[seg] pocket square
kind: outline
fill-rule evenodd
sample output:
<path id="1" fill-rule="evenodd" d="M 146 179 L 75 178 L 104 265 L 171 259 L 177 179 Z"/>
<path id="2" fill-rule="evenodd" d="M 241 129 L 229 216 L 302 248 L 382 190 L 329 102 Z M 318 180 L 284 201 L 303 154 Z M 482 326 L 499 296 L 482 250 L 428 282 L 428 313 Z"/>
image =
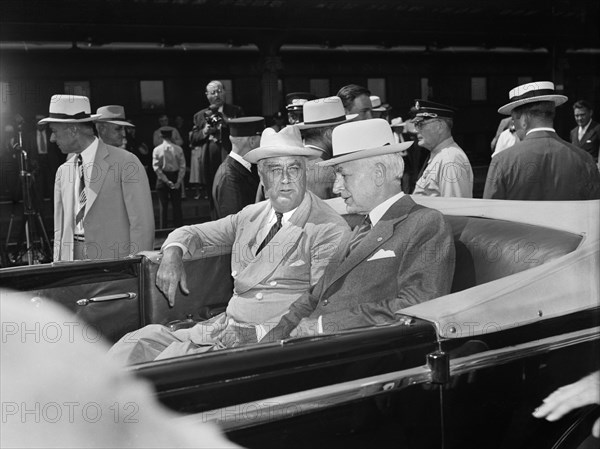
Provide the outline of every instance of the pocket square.
<path id="1" fill-rule="evenodd" d="M 396 257 L 395 251 L 391 250 L 387 250 L 381 249 L 368 259 L 368 261 L 369 261 L 386 258 Z"/>
<path id="2" fill-rule="evenodd" d="M 300 259 L 290 264 L 290 267 L 297 267 L 305 265 L 305 261 Z"/>

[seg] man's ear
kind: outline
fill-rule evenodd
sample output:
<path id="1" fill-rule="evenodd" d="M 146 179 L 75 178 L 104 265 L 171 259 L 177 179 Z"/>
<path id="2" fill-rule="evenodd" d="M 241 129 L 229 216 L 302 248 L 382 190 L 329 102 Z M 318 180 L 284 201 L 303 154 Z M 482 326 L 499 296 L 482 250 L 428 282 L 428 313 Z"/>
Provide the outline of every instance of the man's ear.
<path id="1" fill-rule="evenodd" d="M 375 185 L 379 187 L 383 185 L 386 181 L 386 177 L 387 167 L 382 163 L 379 162 L 375 164 L 373 175 L 374 175 L 374 179 Z"/>

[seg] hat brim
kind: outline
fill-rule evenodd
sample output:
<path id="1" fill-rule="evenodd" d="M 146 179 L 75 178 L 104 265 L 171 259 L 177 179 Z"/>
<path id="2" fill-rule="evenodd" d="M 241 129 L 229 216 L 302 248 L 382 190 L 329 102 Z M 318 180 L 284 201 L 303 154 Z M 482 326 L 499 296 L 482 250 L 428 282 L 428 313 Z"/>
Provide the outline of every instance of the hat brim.
<path id="1" fill-rule="evenodd" d="M 323 127 L 336 126 L 340 124 L 346 123 L 351 121 L 358 117 L 358 114 L 348 114 L 344 120 L 333 122 L 326 123 L 308 124 L 304 122 L 298 123 L 294 125 L 300 130 L 307 129 Z"/>
<path id="2" fill-rule="evenodd" d="M 133 124 L 125 121 L 116 120 L 106 119 L 100 119 L 96 121 L 99 123 L 109 123 L 123 126 L 128 127 L 136 127 Z"/>
<path id="3" fill-rule="evenodd" d="M 511 102 L 503 106 L 498 109 L 498 113 L 505 115 L 510 115 L 513 109 L 519 106 L 526 104 L 535 102 L 548 101 L 553 101 L 557 107 L 563 104 L 568 101 L 567 97 L 563 95 L 551 94 L 553 95 L 545 95 L 526 98 Z"/>
<path id="4" fill-rule="evenodd" d="M 247 153 L 243 158 L 249 162 L 256 164 L 259 160 L 269 158 L 276 157 L 299 156 L 303 156 L 310 159 L 314 159 L 322 156 L 322 152 L 318 150 L 304 147 L 287 146 L 283 146 L 268 147 L 259 147 Z"/>
<path id="5" fill-rule="evenodd" d="M 342 155 L 336 156 L 328 160 L 319 162 L 315 165 L 322 166 L 330 166 L 342 163 L 381 155 L 397 153 L 406 150 L 412 146 L 413 141 L 398 143 L 379 147 L 356 151 Z"/>
<path id="6" fill-rule="evenodd" d="M 47 117 L 39 121 L 38 124 L 53 123 L 79 123 L 95 121 L 100 117 L 101 117 L 101 114 L 93 114 L 89 117 L 87 117 L 83 119 L 63 119 Z"/>

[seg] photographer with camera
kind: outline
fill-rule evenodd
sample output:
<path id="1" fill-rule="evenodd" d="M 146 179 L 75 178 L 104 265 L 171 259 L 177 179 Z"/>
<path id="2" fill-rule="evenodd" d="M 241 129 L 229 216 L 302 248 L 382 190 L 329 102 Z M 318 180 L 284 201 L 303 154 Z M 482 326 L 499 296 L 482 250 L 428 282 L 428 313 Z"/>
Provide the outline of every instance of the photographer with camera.
<path id="1" fill-rule="evenodd" d="M 240 106 L 225 103 L 225 89 L 222 83 L 216 79 L 208 83 L 206 87 L 206 97 L 210 106 L 197 112 L 193 118 L 194 127 L 190 133 L 190 145 L 192 149 L 190 183 L 194 183 L 200 186 L 204 185 L 210 201 L 211 211 L 215 209 L 211 194 L 214 177 L 221 163 L 227 156 L 231 150 L 231 143 L 229 139 L 228 119 L 241 117 L 245 114 Z"/>

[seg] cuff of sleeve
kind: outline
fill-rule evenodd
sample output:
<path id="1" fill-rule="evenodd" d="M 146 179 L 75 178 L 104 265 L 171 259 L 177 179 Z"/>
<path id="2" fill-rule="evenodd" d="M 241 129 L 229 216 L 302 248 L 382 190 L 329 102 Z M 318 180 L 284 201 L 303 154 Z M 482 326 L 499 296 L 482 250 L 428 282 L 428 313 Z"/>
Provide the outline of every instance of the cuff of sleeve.
<path id="1" fill-rule="evenodd" d="M 323 330 L 322 315 L 320 315 L 317 320 L 317 330 L 318 334 L 323 334 Z"/>
<path id="2" fill-rule="evenodd" d="M 188 248 L 184 245 L 180 243 L 176 242 L 171 242 L 173 243 L 170 243 L 163 248 L 162 249 L 163 252 L 170 247 L 176 246 L 182 249 L 184 255 L 188 253 Z"/>
<path id="3" fill-rule="evenodd" d="M 256 325 L 255 328 L 256 332 L 257 342 L 260 342 L 265 336 L 268 332 L 268 331 L 265 326 L 261 325 Z"/>

